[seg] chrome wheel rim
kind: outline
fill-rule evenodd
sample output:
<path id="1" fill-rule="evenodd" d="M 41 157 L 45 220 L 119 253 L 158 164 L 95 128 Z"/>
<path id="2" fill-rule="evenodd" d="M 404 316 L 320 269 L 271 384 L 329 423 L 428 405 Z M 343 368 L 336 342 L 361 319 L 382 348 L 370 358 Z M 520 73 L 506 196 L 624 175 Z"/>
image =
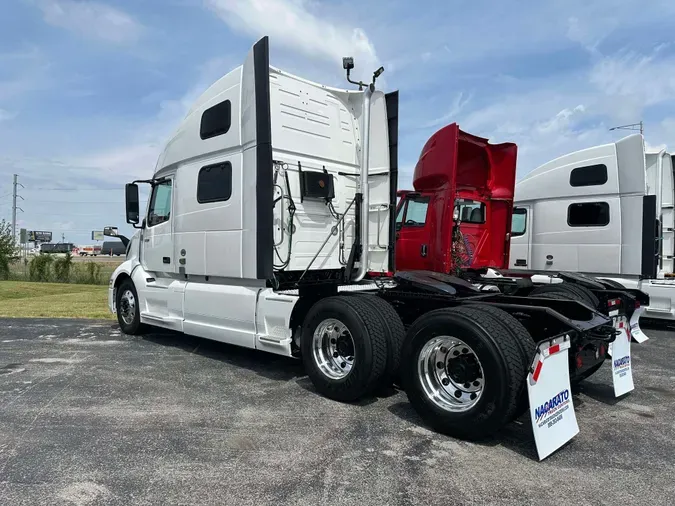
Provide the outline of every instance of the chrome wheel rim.
<path id="1" fill-rule="evenodd" d="M 127 289 L 123 293 L 120 299 L 120 315 L 125 324 L 129 325 L 132 324 L 135 318 L 136 310 L 136 302 L 134 294 L 131 290 Z"/>
<path id="2" fill-rule="evenodd" d="M 484 388 L 484 374 L 482 366 L 477 356 L 471 347 L 458 338 L 450 336 L 437 336 L 426 343 L 420 352 L 418 359 L 418 372 L 421 384 L 425 394 L 432 403 L 444 410 L 452 412 L 466 412 L 475 406 L 481 398 Z"/>
<path id="3" fill-rule="evenodd" d="M 314 331 L 312 348 L 313 354 L 313 358 L 320 371 L 327 377 L 331 379 L 337 380 L 345 378 L 352 370 L 354 363 L 354 342 L 351 333 L 345 324 L 336 319 L 326 319 L 321 322 Z"/>

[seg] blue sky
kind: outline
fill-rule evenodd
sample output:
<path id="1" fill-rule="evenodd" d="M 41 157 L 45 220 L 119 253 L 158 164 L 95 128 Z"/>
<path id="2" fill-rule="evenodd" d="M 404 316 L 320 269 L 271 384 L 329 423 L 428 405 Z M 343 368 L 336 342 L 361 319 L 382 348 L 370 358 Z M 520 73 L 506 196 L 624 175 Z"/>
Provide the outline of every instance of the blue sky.
<path id="1" fill-rule="evenodd" d="M 18 223 L 23 228 L 52 231 L 56 237 L 80 244 L 89 243 L 89 231 L 116 224 L 123 230 L 123 184 L 131 179 L 150 175 L 163 142 L 201 91 L 241 62 L 249 47 L 262 35 L 270 35 L 272 65 L 325 84 L 344 86 L 340 56 L 353 55 L 363 78 L 381 64 L 387 68 L 381 83 L 386 89 L 400 89 L 400 188 L 409 187 L 412 170 L 424 141 L 437 129 L 456 120 L 463 129 L 496 142 L 513 141 L 519 145 L 519 176 L 560 154 L 616 139 L 627 133 L 608 132 L 608 127 L 645 120 L 647 142 L 653 146 L 675 144 L 675 3 L 671 0 L 527 1 L 433 1 L 213 0 L 113 0 L 94 2 L 75 0 L 5 0 L 0 18 L 0 218 L 11 219 L 11 177 L 16 172 L 22 185 Z"/>

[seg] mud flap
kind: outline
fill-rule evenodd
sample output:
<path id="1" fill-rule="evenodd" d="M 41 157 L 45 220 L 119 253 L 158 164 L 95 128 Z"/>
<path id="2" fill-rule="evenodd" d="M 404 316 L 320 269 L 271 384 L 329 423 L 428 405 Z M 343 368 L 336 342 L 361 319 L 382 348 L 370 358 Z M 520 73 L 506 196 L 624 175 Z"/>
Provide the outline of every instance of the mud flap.
<path id="1" fill-rule="evenodd" d="M 571 345 L 570 336 L 566 335 L 539 344 L 528 378 L 527 386 L 533 432 L 540 462 L 574 437 L 579 431 L 574 409 L 570 384 L 568 357 L 568 351 Z"/>
<path id="2" fill-rule="evenodd" d="M 644 307 L 640 307 L 636 309 L 631 317 L 629 324 L 629 333 L 633 340 L 634 340 L 638 343 L 643 343 L 650 338 L 641 330 L 639 323 L 639 318 L 644 312 L 646 308 Z"/>
<path id="3" fill-rule="evenodd" d="M 610 345 L 611 351 L 612 373 L 613 384 L 615 397 L 621 396 L 633 390 L 634 386 L 632 374 L 631 354 L 630 350 L 631 344 L 631 334 L 626 317 L 622 317 L 619 321 L 618 326 L 620 333 Z"/>

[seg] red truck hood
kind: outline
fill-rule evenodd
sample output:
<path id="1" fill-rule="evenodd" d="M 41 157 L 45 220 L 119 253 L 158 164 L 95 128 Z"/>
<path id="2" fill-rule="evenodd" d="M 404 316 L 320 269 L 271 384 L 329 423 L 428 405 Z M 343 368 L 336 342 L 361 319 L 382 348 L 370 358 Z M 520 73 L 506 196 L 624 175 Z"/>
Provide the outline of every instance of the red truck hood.
<path id="1" fill-rule="evenodd" d="M 459 190 L 466 189 L 489 193 L 493 199 L 513 200 L 516 172 L 517 147 L 514 143 L 490 144 L 488 140 L 462 131 L 457 124 L 453 123 L 441 129 L 431 136 L 424 146 L 414 172 L 413 186 L 417 192 L 434 191 L 453 186 Z"/>

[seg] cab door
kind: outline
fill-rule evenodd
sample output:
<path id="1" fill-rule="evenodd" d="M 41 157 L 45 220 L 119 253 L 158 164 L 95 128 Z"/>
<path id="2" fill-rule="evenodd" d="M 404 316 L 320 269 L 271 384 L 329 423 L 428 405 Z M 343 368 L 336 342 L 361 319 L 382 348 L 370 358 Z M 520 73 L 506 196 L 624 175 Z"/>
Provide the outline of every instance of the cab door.
<path id="1" fill-rule="evenodd" d="M 165 272 L 170 273 L 174 271 L 175 260 L 173 256 L 172 226 L 173 192 L 173 176 L 154 185 L 149 202 L 148 209 L 143 237 L 141 261 L 146 271 L 153 272 Z"/>
<path id="2" fill-rule="evenodd" d="M 401 200 L 397 211 L 396 228 L 396 270 L 432 270 L 432 265 L 430 256 L 431 228 L 427 223 L 430 197 L 426 196 L 414 195 L 408 195 Z"/>
<path id="3" fill-rule="evenodd" d="M 531 262 L 531 242 L 532 220 L 532 208 L 529 206 L 518 206 L 513 209 L 511 224 L 510 253 L 509 268 L 518 269 L 533 269 Z"/>

